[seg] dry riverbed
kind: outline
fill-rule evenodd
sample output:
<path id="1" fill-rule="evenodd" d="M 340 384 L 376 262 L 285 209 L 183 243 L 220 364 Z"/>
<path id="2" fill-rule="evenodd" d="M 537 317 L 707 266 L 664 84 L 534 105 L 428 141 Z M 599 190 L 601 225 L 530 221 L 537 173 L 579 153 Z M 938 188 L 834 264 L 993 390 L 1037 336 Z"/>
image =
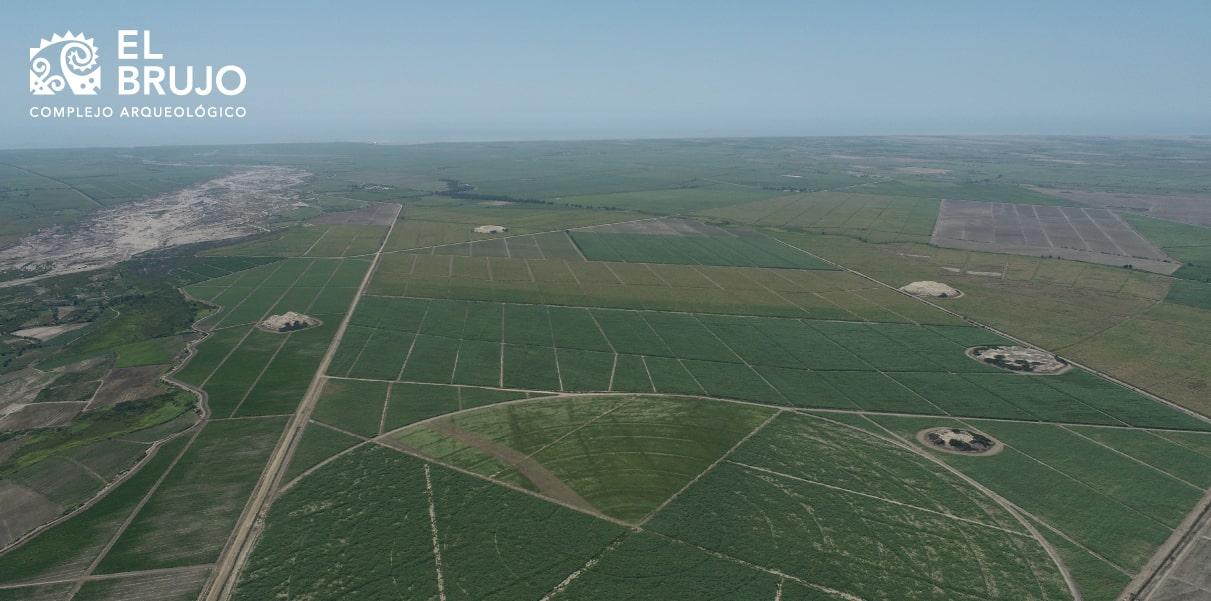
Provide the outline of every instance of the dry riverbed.
<path id="1" fill-rule="evenodd" d="M 34 277 L 0 282 L 0 287 L 16 285 L 40 278 L 108 267 L 142 252 L 193 243 L 234 238 L 265 230 L 263 223 L 268 216 L 287 209 L 298 202 L 296 187 L 309 175 L 306 171 L 280 167 L 257 166 L 238 169 L 233 173 L 164 195 L 99 211 L 75 224 L 46 229 L 27 236 L 18 245 L 0 251 L 0 271 L 18 269 L 41 273 Z"/>

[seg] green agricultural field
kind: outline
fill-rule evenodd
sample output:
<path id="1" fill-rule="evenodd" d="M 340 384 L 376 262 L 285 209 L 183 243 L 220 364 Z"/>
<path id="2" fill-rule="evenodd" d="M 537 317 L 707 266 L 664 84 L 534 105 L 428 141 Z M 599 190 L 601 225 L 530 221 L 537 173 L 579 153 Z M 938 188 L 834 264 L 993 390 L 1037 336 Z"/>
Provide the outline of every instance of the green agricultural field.
<path id="1" fill-rule="evenodd" d="M 624 531 L 621 527 L 449 470 L 379 447 L 359 449 L 319 470 L 292 489 L 272 511 L 269 526 L 240 583 L 235 599 L 262 599 L 280 594 L 303 594 L 313 599 L 344 599 L 353 594 L 361 596 L 401 596 L 421 599 L 434 597 L 440 577 L 448 598 L 461 600 L 538 598 Z"/>
<path id="2" fill-rule="evenodd" d="M 1185 264 L 1173 277 L 1064 260 L 929 247 L 939 199 L 1076 206 L 1099 192 L 1190 198 L 1205 193 L 1208 151 L 1200 140 L 772 138 L 764 139 L 381 145 L 283 145 L 196 149 L 126 149 L 66 167 L 69 151 L 0 152 L 0 249 L 42 225 L 69 224 L 107 206 L 170 191 L 228 170 L 194 163 L 279 166 L 309 173 L 293 193 L 306 204 L 266 219 L 266 234 L 148 253 L 106 269 L 0 288 L 0 520 L 0 536 L 23 518 L 43 523 L 88 502 L 77 514 L 0 553 L 0 599 L 196 599 L 213 585 L 246 600 L 383 598 L 492 601 L 772 599 L 785 601 L 1114 600 L 1155 561 L 1211 486 L 1211 424 L 1206 394 L 1211 324 L 1204 281 L 1206 229 L 1127 214 L 1141 233 Z M 970 347 L 1008 344 L 1013 336 L 1080 364 L 1059 375 L 1010 373 L 967 356 Z M 321 324 L 288 333 L 256 328 L 265 317 L 292 311 L 314 316 Z M 896 289 L 925 279 L 953 285 L 962 296 L 919 300 Z M 402 212 L 390 226 L 344 224 L 372 204 Z M 77 328 L 47 341 L 7 333 L 47 325 Z M 498 235 L 472 231 L 488 223 L 508 228 Z"/>
<path id="3" fill-rule="evenodd" d="M 569 234 L 587 260 L 619 262 L 778 268 L 785 269 L 833 269 L 831 266 L 803 252 L 766 237 L 746 236 L 680 236 L 649 234 L 603 233 L 578 230 Z"/>
<path id="4" fill-rule="evenodd" d="M 1174 274 L 1175 277 L 1202 282 L 1211 282 L 1211 229 L 1199 226 L 1133 215 L 1126 213 L 1125 217 L 1142 235 L 1183 264 Z"/>
<path id="5" fill-rule="evenodd" d="M 917 453 L 870 421 L 858 426 L 826 416 L 814 417 L 709 400 L 618 396 L 539 400 L 470 411 L 399 431 L 385 449 L 375 445 L 343 455 L 292 486 L 276 510 L 241 582 L 237 598 L 257 598 L 287 585 L 321 600 L 387 582 L 407 583 L 409 595 L 430 595 L 437 581 L 463 583 L 446 594 L 468 599 L 485 594 L 482 583 L 462 570 L 473 564 L 478 576 L 503 561 L 514 567 L 493 586 L 493 598 L 524 599 L 554 591 L 554 598 L 618 598 L 658 589 L 665 598 L 689 598 L 697 591 L 774 594 L 801 599 L 868 598 L 927 599 L 940 587 L 960 598 L 1027 599 L 1066 598 L 1068 589 L 1034 526 L 950 471 L 942 461 Z M 551 529 L 571 519 L 579 524 L 579 536 L 551 542 L 532 521 L 540 505 Z M 405 562 L 382 562 L 361 550 L 382 547 L 415 549 Z M 1096 584 L 1104 575 L 1095 565 L 1073 561 L 1076 581 Z M 537 560 L 530 544 L 542 544 L 547 562 L 515 563 L 512 552 Z M 487 552 L 475 546 L 489 523 L 496 541 Z M 608 520 L 614 516 L 637 524 L 628 531 Z M 523 540 L 509 538 L 520 528 L 531 533 Z M 936 553 L 919 553 L 923 539 Z M 346 497 L 358 502 L 316 502 Z M 343 562 L 324 561 L 338 552 Z"/>
<path id="6" fill-rule="evenodd" d="M 306 224 L 281 230 L 242 244 L 220 248 L 208 253 L 214 256 L 289 257 L 346 257 L 373 254 L 379 249 L 388 230 L 387 226 L 363 225 L 330 225 Z"/>
<path id="7" fill-rule="evenodd" d="M 99 502 L 75 518 L 52 528 L 34 540 L 0 557 L 0 571 L 4 583 L 71 577 L 86 573 L 93 562 L 141 500 L 152 491 L 155 483 L 181 453 L 189 442 L 189 436 L 180 436 L 159 448 L 155 455 L 135 476 L 124 482 Z"/>
<path id="8" fill-rule="evenodd" d="M 556 254 L 567 247 L 553 241 L 563 237 L 560 230 L 639 218 L 639 215 L 625 212 L 581 209 L 502 201 L 467 202 L 449 199 L 432 197 L 406 204 L 386 246 L 387 252 L 445 246 L 468 249 L 475 245 L 458 244 L 480 240 L 492 240 L 504 237 L 512 243 L 521 239 L 520 245 L 536 237 L 519 235 L 551 232 L 562 235 L 551 237 L 553 242 L 542 251 Z M 504 234 L 481 234 L 473 231 L 475 227 L 488 224 L 505 226 L 508 231 Z M 462 254 L 453 249 L 438 254 Z"/>
<path id="9" fill-rule="evenodd" d="M 609 516 L 637 523 L 771 414 L 772 410 L 723 402 L 704 406 L 702 401 L 624 397 L 543 400 L 464 413 L 397 433 L 396 438 L 421 454 L 468 470 L 509 479 L 527 479 L 534 489 L 553 495 L 567 494 L 562 488 L 544 489 L 551 474 L 573 492 L 568 498 Z M 508 452 L 498 450 L 501 445 L 528 458 L 526 463 L 511 465 Z M 634 446 L 624 450 L 615 446 L 619 440 L 633 440 Z M 507 467 L 496 475 L 485 466 L 497 466 L 503 462 Z M 444 436 L 433 441 L 431 432 Z M 529 462 L 541 464 L 532 470 Z"/>
<path id="10" fill-rule="evenodd" d="M 831 270 L 774 269 L 687 265 L 673 265 L 572 261 L 551 261 L 504 258 L 468 258 L 413 255 L 385 255 L 367 290 L 370 295 L 475 300 L 572 306 L 592 306 L 731 314 L 805 317 L 828 319 L 912 322 L 939 324 L 957 324 L 961 321 L 872 282 L 846 272 Z M 472 270 L 467 265 L 476 262 L 482 267 Z"/>
<path id="11" fill-rule="evenodd" d="M 285 423 L 283 418 L 212 422 L 203 429 L 97 566 L 98 573 L 118 573 L 136 570 L 211 563 L 218 555 L 245 501 Z M 182 511 L 206 512 L 207 520 L 179 520 Z"/>
<path id="12" fill-rule="evenodd" d="M 827 321 L 413 299 L 369 297 L 353 317 L 349 333 L 338 349 L 328 375 L 353 379 L 337 386 L 358 391 L 328 423 L 365 435 L 375 435 L 386 383 L 467 384 L 539 391 L 691 393 L 771 404 L 1071 423 L 1206 430 L 1207 424 L 1080 370 L 1054 377 L 1024 378 L 966 357 L 966 348 L 980 344 L 1006 344 L 1005 340 L 975 327 Z"/>
<path id="13" fill-rule="evenodd" d="M 1157 545 L 1166 538 L 1204 489 L 1190 482 L 1206 472 L 1200 466 L 1204 456 L 1192 450 L 1167 443 L 1160 437 L 1142 430 L 1107 430 L 1106 434 L 1089 435 L 1095 429 L 970 420 L 960 424 L 976 428 L 1006 443 L 1005 451 L 990 457 L 965 457 L 946 452 L 937 456 L 997 492 L 1029 513 L 1038 524 L 1085 550 L 1075 555 L 1098 571 L 1107 569 L 1130 575 L 1141 568 Z M 897 434 L 902 440 L 911 441 L 920 428 L 949 425 L 947 421 L 913 418 L 869 416 L 871 420 Z M 1104 443 L 1127 438 L 1135 443 L 1111 447 Z M 1140 444 L 1138 437 L 1150 437 L 1157 442 Z M 1158 456 L 1165 457 L 1174 463 L 1159 464 Z M 1081 503 L 1071 504 L 1072 495 L 1080 495 Z"/>
<path id="14" fill-rule="evenodd" d="M 778 195 L 782 191 L 735 187 L 711 187 L 662 190 L 650 190 L 594 195 L 577 195 L 559 198 L 560 202 L 579 206 L 612 208 L 662 214 L 675 214 L 731 205 Z"/>
<path id="15" fill-rule="evenodd" d="M 938 214 L 938 198 L 917 198 L 904 196 L 841 192 L 818 192 L 809 194 L 780 197 L 705 211 L 698 214 L 711 220 L 847 236 L 876 243 L 902 241 L 928 243 Z M 858 186 L 854 192 L 866 190 Z"/>

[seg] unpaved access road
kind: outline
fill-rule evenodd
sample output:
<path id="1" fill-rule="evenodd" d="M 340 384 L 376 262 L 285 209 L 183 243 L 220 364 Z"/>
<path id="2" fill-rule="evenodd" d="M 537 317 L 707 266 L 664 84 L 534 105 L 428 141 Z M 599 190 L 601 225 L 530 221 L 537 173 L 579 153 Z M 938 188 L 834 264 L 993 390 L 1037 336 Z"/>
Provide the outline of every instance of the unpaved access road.
<path id="1" fill-rule="evenodd" d="M 300 440 L 320 395 L 325 374 L 338 348 L 359 301 L 375 272 L 403 205 L 396 205 L 390 227 L 365 274 L 319 365 L 313 375 L 311 383 L 255 486 L 251 497 L 216 565 L 211 578 L 206 584 L 200 598 L 209 601 L 227 598 L 233 593 L 242 567 L 252 549 L 259 531 L 258 522 L 265 517 L 275 492 L 281 484 L 291 458 Z"/>

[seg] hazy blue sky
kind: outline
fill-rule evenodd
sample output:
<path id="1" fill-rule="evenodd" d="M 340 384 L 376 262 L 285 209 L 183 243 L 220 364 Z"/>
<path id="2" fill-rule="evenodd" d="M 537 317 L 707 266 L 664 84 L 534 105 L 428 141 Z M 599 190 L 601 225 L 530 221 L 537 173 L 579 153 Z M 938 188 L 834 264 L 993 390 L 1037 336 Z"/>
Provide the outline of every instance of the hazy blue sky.
<path id="1" fill-rule="evenodd" d="M 586 2 L 383 2 L 151 1 L 62 2 L 6 0 L 0 7 L 0 147 L 341 140 L 407 142 L 431 140 L 730 135 L 808 135 L 910 133 L 1037 133 L 1158 134 L 1211 133 L 1211 3 L 1207 0 L 1144 2 L 1087 1 L 705 2 L 618 1 Z M 165 54 L 164 64 L 240 64 L 249 74 L 248 90 L 236 101 L 250 111 L 244 121 L 38 121 L 27 116 L 30 105 L 88 103 L 83 97 L 42 100 L 27 93 L 28 51 L 43 36 L 71 29 L 97 37 L 104 74 L 103 92 L 93 103 L 148 102 L 113 94 L 116 29 L 152 29 L 155 50 Z"/>

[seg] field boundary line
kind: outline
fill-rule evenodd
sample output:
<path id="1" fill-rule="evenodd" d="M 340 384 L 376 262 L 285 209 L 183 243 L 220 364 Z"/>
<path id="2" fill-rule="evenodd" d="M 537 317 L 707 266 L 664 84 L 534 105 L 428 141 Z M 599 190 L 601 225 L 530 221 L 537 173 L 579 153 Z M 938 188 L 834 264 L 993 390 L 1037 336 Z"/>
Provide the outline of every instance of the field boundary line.
<path id="1" fill-rule="evenodd" d="M 775 386 L 728 343 L 724 340 L 706 323 L 702 320 L 700 316 L 696 315 L 694 317 L 695 321 L 713 337 L 718 342 L 738 359 L 746 367 L 789 405 L 791 402 L 782 391 Z M 653 382 L 653 392 L 655 387 Z"/>
<path id="2" fill-rule="evenodd" d="M 1194 545 L 1194 540 L 1206 535 L 1206 525 L 1211 518 L 1211 489 L 1198 502 L 1201 507 L 1187 516 L 1183 522 L 1160 547 L 1157 552 L 1139 571 L 1123 591 L 1134 591 L 1125 597 L 1133 600 L 1150 599 L 1159 586 L 1169 578 L 1174 567 L 1185 561 Z"/>
<path id="3" fill-rule="evenodd" d="M 1030 523 L 1030 519 L 1038 519 L 1031 513 L 1024 510 L 975 479 L 929 452 L 908 442 L 884 426 L 868 418 L 864 419 L 887 434 L 881 435 L 863 428 L 816 415 L 817 418 L 839 426 L 869 435 L 873 435 L 887 443 L 924 459 L 966 483 L 1003 508 L 1026 529 L 1056 566 L 1068 589 L 1073 601 L 1083 601 L 1083 595 L 1069 569 L 1053 545 Z"/>
<path id="4" fill-rule="evenodd" d="M 75 583 L 66 598 L 71 600 L 75 596 L 99 566 L 129 526 L 137 518 L 141 511 L 159 489 L 162 483 L 167 479 L 181 459 L 192 447 L 203 430 L 205 422 L 201 421 L 202 427 L 197 427 L 191 435 L 190 439 L 183 447 L 127 516 L 105 545 L 98 553 L 86 570 L 75 579 Z"/>
<path id="5" fill-rule="evenodd" d="M 326 237 L 331 230 L 331 228 L 329 227 L 324 229 L 320 236 L 303 252 L 301 256 L 308 256 L 318 243 Z"/>
<path id="6" fill-rule="evenodd" d="M 1167 531 L 1171 530 L 1170 526 L 1166 524 L 1159 518 L 1134 507 L 1102 491 L 1101 488 L 1081 478 L 1071 475 L 1066 471 L 1002 440 L 1004 447 L 1015 451 L 1030 460 L 1077 484 L 1095 494 L 1105 498 L 1129 512 L 1136 514 Z M 953 418 L 958 422 L 968 428 L 979 430 L 962 418 Z"/>
<path id="7" fill-rule="evenodd" d="M 64 457 L 68 462 L 75 465 L 86 472 L 90 476 L 96 479 L 104 485 L 108 484 L 108 480 L 107 480 L 92 468 L 84 464 L 74 457 Z"/>
<path id="8" fill-rule="evenodd" d="M 311 418 L 307 423 L 323 427 L 331 430 L 351 437 L 363 442 L 367 441 L 373 438 L 365 436 L 313 418 Z"/>
<path id="9" fill-rule="evenodd" d="M 565 259 L 560 260 L 571 276 L 573 280 L 576 284 L 578 288 L 582 288 L 582 284 L 579 279 L 575 272 L 571 267 L 572 262 Z"/>
<path id="10" fill-rule="evenodd" d="M 532 306 L 626 312 L 642 312 L 668 314 L 697 315 L 717 315 L 737 317 L 768 319 L 789 319 L 821 322 L 908 325 L 915 325 L 911 322 L 870 320 L 861 318 L 847 310 L 844 311 L 856 317 L 852 319 L 843 319 L 832 317 L 813 317 L 809 315 L 760 314 L 725 312 L 638 308 L 614 306 L 566 304 L 539 302 L 502 301 L 448 297 L 418 296 L 404 294 L 367 293 L 362 296 L 389 299 L 405 299 L 423 301 L 456 302 Z M 927 323 L 917 324 L 924 326 L 960 326 L 953 323 Z M 841 308 L 834 301 L 821 297 L 822 301 L 835 307 Z M 701 290 L 701 287 L 673 287 L 682 290 Z M 825 293 L 846 293 L 850 290 L 840 290 L 825 291 Z M 807 292 L 819 296 L 820 292 Z M 623 287 L 631 286 L 627 284 L 619 284 Z M 868 290 L 868 287 L 854 290 Z M 887 287 L 880 282 L 875 282 L 882 286 Z M 646 286 L 651 289 L 656 286 Z"/>
<path id="11" fill-rule="evenodd" d="M 412 332 L 413 336 L 398 373 L 397 374 L 396 381 L 401 379 L 414 350 L 422 329 L 429 313 L 432 303 L 427 303 L 421 319 L 417 324 L 415 332 Z M 372 335 L 378 335 L 379 329 L 376 322 L 375 330 Z M 359 351 L 359 362 L 361 353 Z M 457 362 L 455 362 L 455 369 L 457 366 Z M 362 350 L 364 353 L 365 347 Z M 381 319 L 378 323 L 381 323 Z"/>
<path id="12" fill-rule="evenodd" d="M 1134 576 L 1131 571 L 1119 565 L 1110 559 L 1073 538 L 1071 535 L 1044 519 L 1025 510 L 1015 503 L 1011 501 L 1007 501 L 1030 520 L 1037 523 L 1043 528 L 1051 532 L 1088 555 L 1105 564 L 1114 570 L 1126 576 L 1130 577 Z"/>
<path id="13" fill-rule="evenodd" d="M 205 584 L 199 598 L 211 601 L 229 598 L 234 592 L 240 575 L 259 533 L 258 524 L 262 523 L 274 498 L 273 494 L 283 478 L 316 404 L 326 371 L 332 360 L 362 296 L 380 264 L 383 250 L 398 220 L 403 205 L 399 205 L 392 221 L 373 259 L 367 267 L 361 282 L 311 379 L 309 386 L 256 483 L 244 509 L 218 559 L 215 569 Z"/>
<path id="14" fill-rule="evenodd" d="M 89 582 L 96 581 L 101 581 L 152 575 L 199 571 L 211 569 L 214 564 L 195 564 L 195 565 L 132 571 L 107 574 L 98 574 L 87 577 L 85 580 Z M 0 590 L 9 590 L 35 587 L 58 584 L 65 584 L 76 580 L 72 578 L 59 578 L 55 579 L 0 584 Z"/>
<path id="15" fill-rule="evenodd" d="M 206 377 L 198 385 L 198 389 L 203 389 L 210 380 L 226 363 L 229 358 L 239 349 L 255 330 L 255 326 L 249 326 L 247 330 L 237 343 L 230 349 Z M 295 285 L 308 270 L 304 268 L 292 282 L 290 286 L 286 287 L 273 303 L 261 316 L 256 322 L 263 321 L 273 309 Z M 232 312 L 239 307 L 247 298 L 260 289 L 264 282 L 262 279 L 262 283 L 252 289 L 247 296 L 231 308 Z M 287 261 L 277 261 L 277 269 L 267 275 L 266 279 L 275 275 Z"/>
<path id="16" fill-rule="evenodd" d="M 1086 207 L 1080 207 L 1079 210 L 1094 226 L 1118 251 L 1120 255 L 1126 258 L 1132 258 L 1133 256 L 1125 251 L 1112 236 L 1108 234 L 1105 230 L 1092 216 Z"/>
<path id="17" fill-rule="evenodd" d="M 858 491 L 781 472 L 758 466 L 743 463 L 728 459 L 727 463 L 746 469 L 788 479 L 806 484 L 855 495 L 955 520 L 1027 538 L 1032 538 L 1028 532 L 1018 531 L 945 512 L 923 507 L 909 503 Z"/>
<path id="18" fill-rule="evenodd" d="M 86 199 L 91 203 L 102 210 L 113 208 L 102 203 L 95 198 L 87 194 L 80 190 L 75 186 L 65 181 L 10 163 L 0 163 L 12 168 L 62 185 L 78 194 Z"/>
<path id="19" fill-rule="evenodd" d="M 1102 442 L 1087 436 L 1077 431 L 1068 425 L 1064 424 L 1057 424 L 1057 426 L 1081 438 L 1141 465 L 1188 486 L 1201 493 L 1207 492 L 1204 488 L 1194 484 L 1163 469 L 1127 453 L 1114 448 Z"/>
<path id="20" fill-rule="evenodd" d="M 275 493 L 275 498 L 283 495 L 312 473 L 318 470 L 332 462 L 360 448 L 374 443 L 373 439 L 363 439 L 349 447 L 330 456 L 301 472 L 293 478 L 282 485 Z M 331 427 L 326 424 L 319 422 L 312 421 L 311 423 L 331 429 Z"/>
<path id="21" fill-rule="evenodd" d="M 803 586 L 849 601 L 866 601 L 865 599 L 856 595 L 803 579 L 776 569 L 763 566 L 691 543 L 653 530 L 645 530 L 643 531 L 664 539 L 688 546 L 713 557 L 741 565 L 750 569 L 795 582 Z"/>
<path id="22" fill-rule="evenodd" d="M 437 588 L 440 601 L 446 601 L 443 570 L 443 565 L 438 534 L 437 519 L 429 462 L 423 464 L 426 494 L 428 505 L 428 512 L 431 529 L 432 551 L 434 555 Z"/>
<path id="23" fill-rule="evenodd" d="M 549 601 L 561 594 L 574 581 L 581 575 L 592 568 L 604 558 L 604 556 L 613 551 L 627 539 L 628 533 L 624 532 L 618 536 L 606 546 L 591 558 L 582 566 L 570 574 L 563 580 L 557 584 L 546 594 L 538 601 Z"/>
<path id="24" fill-rule="evenodd" d="M 533 461 L 536 455 L 560 442 L 605 416 L 617 410 L 623 406 L 629 403 L 629 399 L 621 399 L 616 405 L 596 415 L 590 419 L 525 456 L 526 459 Z M 488 477 L 493 478 L 499 477 L 502 472 L 511 469 L 517 469 L 512 466 L 508 466 L 504 469 L 493 473 Z"/>
<path id="25" fill-rule="evenodd" d="M 570 227 L 526 233 L 520 233 L 497 237 L 437 244 L 390 250 L 381 250 L 379 254 L 416 254 L 409 251 L 429 249 L 434 249 L 451 246 L 468 245 L 485 240 L 502 240 L 510 238 L 529 236 L 534 236 L 559 232 L 570 232 L 571 230 L 584 229 L 609 225 L 616 225 L 661 219 L 668 216 L 658 216 L 656 217 L 645 217 L 627 220 L 589 225 Z M 370 255 L 355 255 L 360 257 L 369 256 Z M 436 223 L 455 223 L 453 222 L 435 222 Z M 421 221 L 434 222 L 429 220 L 416 220 Z M 572 239 L 574 247 L 576 242 Z M 582 259 L 585 256 L 581 252 Z"/>
<path id="26" fill-rule="evenodd" d="M 389 433 L 371 440 L 368 444 L 374 444 L 390 450 L 414 457 L 418 459 L 477 479 L 493 485 L 500 486 L 580 513 L 630 529 L 635 530 L 637 526 L 598 512 L 567 503 L 561 500 L 546 496 L 505 481 L 497 480 L 484 475 L 446 462 L 427 455 L 393 438 Z"/>
<path id="27" fill-rule="evenodd" d="M 739 440 L 682 487 L 645 516 L 637 523 L 641 527 L 645 525 L 662 510 L 718 465 L 726 460 L 737 449 L 771 423 L 776 418 L 785 411 L 781 409 L 776 409 L 764 420 Z"/>
<path id="28" fill-rule="evenodd" d="M 267 361 L 240 399 L 227 418 L 234 418 L 255 389 L 283 349 L 293 337 L 294 332 L 291 331 L 282 336 L 282 340 Z M 279 298 L 267 312 L 271 312 L 290 290 L 294 288 L 302 278 L 317 263 L 313 259 L 286 291 Z M 339 268 L 339 264 L 333 270 L 320 288 L 320 292 L 329 286 Z M 314 296 L 304 309 L 304 313 L 310 313 L 319 296 L 319 292 Z"/>
<path id="29" fill-rule="evenodd" d="M 610 396 L 628 394 L 677 398 L 691 398 L 740 404 L 801 413 L 826 413 L 902 417 L 936 417 L 958 419 L 972 419 L 991 422 L 1016 423 L 1035 425 L 1066 425 L 1093 428 L 1143 431 L 1145 429 L 1125 424 L 1120 425 L 1112 424 L 1065 422 L 1030 419 L 995 417 L 978 417 L 966 415 L 952 415 L 944 412 L 930 413 L 918 413 L 872 410 L 859 407 L 852 409 L 821 406 L 779 405 L 763 402 L 709 395 L 702 387 L 696 376 L 685 367 L 681 358 L 650 355 L 642 357 L 656 357 L 678 361 L 700 388 L 703 393 L 681 392 L 644 392 L 601 390 L 595 391 L 558 391 L 499 386 L 464 384 L 444 384 L 412 380 L 396 380 L 348 377 L 327 375 L 326 379 L 390 383 L 464 387 L 541 394 L 539 397 L 512 399 L 490 405 L 568 396 Z M 1211 432 L 1172 428 L 1161 428 L 1149 427 L 1147 431 L 1211 436 Z M 890 377 L 884 372 L 864 370 L 823 370 L 824 372 L 877 373 Z M 943 372 L 891 372 L 896 373 L 947 373 Z"/>
<path id="30" fill-rule="evenodd" d="M 868 280 L 919 302 L 924 303 L 974 326 L 982 328 L 1018 344 L 1046 352 L 1044 348 L 994 327 L 968 317 L 924 298 L 907 294 L 897 288 L 868 275 L 817 255 L 809 251 L 774 237 L 779 242 L 843 270 Z M 1150 399 L 1205 423 L 1211 424 L 1211 417 L 1199 413 L 1135 385 L 1131 384 L 1102 371 L 1079 362 L 1068 357 L 1064 357 L 1069 364 L 1094 374 L 1104 379 L 1136 392 Z"/>
<path id="31" fill-rule="evenodd" d="M 380 436 L 382 434 L 385 426 L 385 420 L 394 386 L 393 382 L 387 383 L 387 388 L 380 417 L 379 427 L 377 432 Z M 459 390 L 459 407 L 461 410 L 461 387 Z"/>

